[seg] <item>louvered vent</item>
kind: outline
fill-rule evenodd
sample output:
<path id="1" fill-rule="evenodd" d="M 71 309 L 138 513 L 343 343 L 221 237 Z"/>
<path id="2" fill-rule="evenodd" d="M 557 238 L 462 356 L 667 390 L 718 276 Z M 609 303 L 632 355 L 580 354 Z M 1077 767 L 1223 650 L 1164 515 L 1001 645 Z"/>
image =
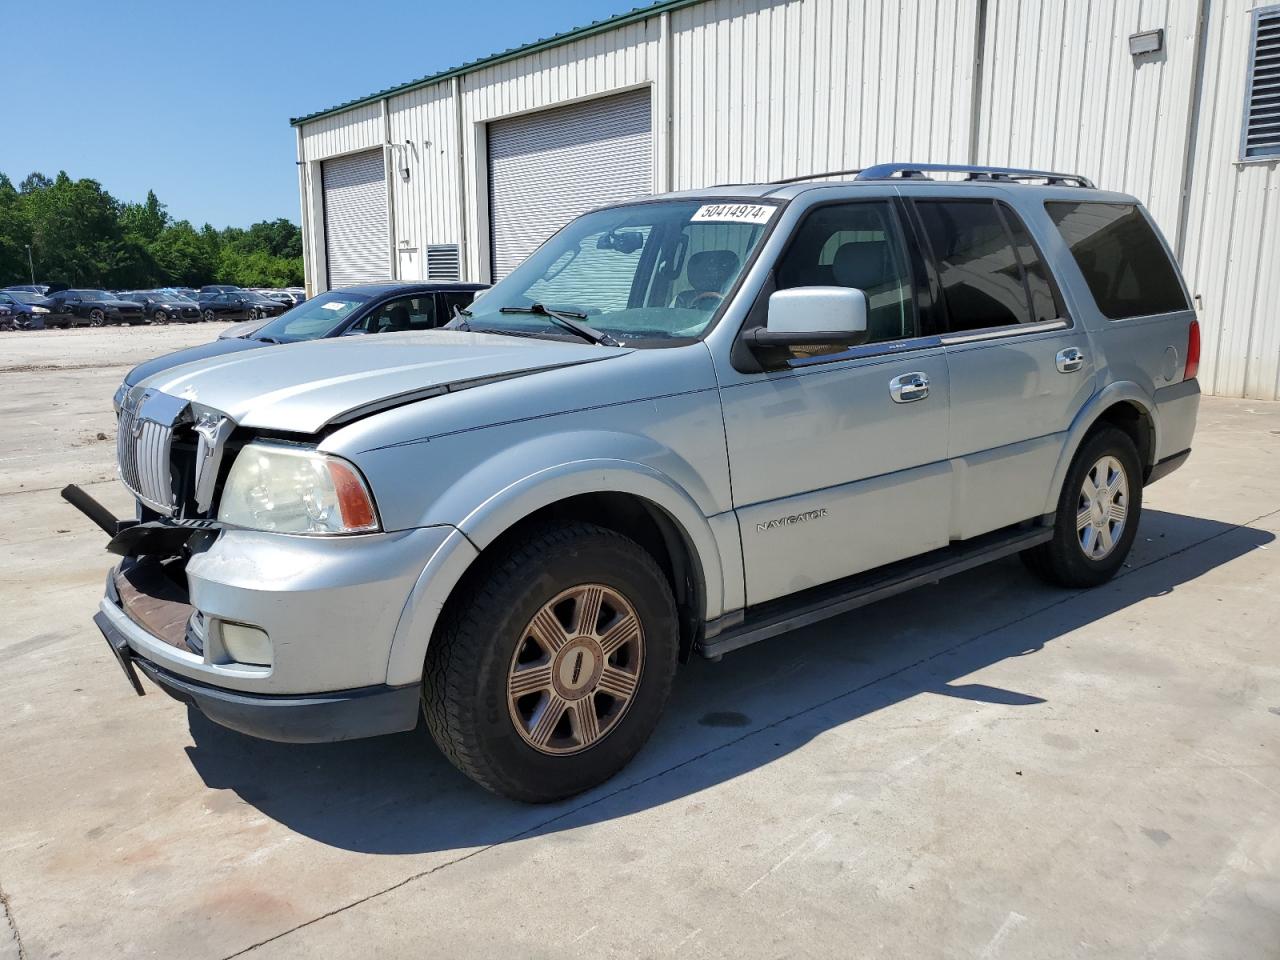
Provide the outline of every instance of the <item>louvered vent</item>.
<path id="1" fill-rule="evenodd" d="M 459 246 L 451 245 L 427 245 L 427 279 L 433 281 L 456 281 L 460 279 L 459 256 Z"/>
<path id="2" fill-rule="evenodd" d="M 1254 11 L 1252 46 L 1249 75 L 1249 88 L 1245 106 L 1245 123 L 1242 140 L 1242 158 L 1280 157 L 1280 6 Z"/>

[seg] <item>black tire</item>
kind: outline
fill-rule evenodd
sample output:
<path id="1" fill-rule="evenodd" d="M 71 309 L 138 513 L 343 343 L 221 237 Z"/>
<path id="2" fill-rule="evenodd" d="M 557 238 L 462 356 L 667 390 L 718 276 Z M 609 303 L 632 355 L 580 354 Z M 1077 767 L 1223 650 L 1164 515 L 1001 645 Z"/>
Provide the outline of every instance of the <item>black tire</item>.
<path id="1" fill-rule="evenodd" d="M 257 320 L 258 316 L 256 309 L 250 309 L 247 314 L 246 319 L 248 321 L 253 321 Z"/>
<path id="2" fill-rule="evenodd" d="M 215 319 L 215 313 L 211 310 L 205 310 L 202 315 L 202 319 L 206 322 L 213 322 Z"/>
<path id="3" fill-rule="evenodd" d="M 482 561 L 460 603 L 451 604 L 429 648 L 424 672 L 423 711 L 433 737 L 446 757 L 466 775 L 494 793 L 525 802 L 544 803 L 572 796 L 608 780 L 631 760 L 654 731 L 670 693 L 678 658 L 678 620 L 669 582 L 652 556 L 631 540 L 609 529 L 585 523 L 538 528 L 497 556 Z M 508 702 L 508 675 L 519 647 L 525 646 L 534 615 L 565 590 L 584 584 L 602 584 L 630 602 L 641 625 L 642 658 L 637 685 L 625 711 L 597 741 L 575 753 L 552 755 L 537 750 L 518 729 Z"/>
<path id="4" fill-rule="evenodd" d="M 97 327 L 102 327 L 105 323 L 105 313 L 100 309 L 96 308 L 90 311 L 89 316 L 90 326 Z"/>
<path id="5" fill-rule="evenodd" d="M 168 320 L 168 314 L 162 309 L 157 309 L 153 314 L 152 321 L 154 324 L 161 325 L 167 324 Z"/>
<path id="6" fill-rule="evenodd" d="M 1021 554 L 1027 567 L 1046 582 L 1063 587 L 1082 588 L 1097 586 L 1111 579 L 1119 570 L 1128 556 L 1141 518 L 1143 471 L 1137 450 L 1130 436 L 1118 428 L 1105 426 L 1090 434 L 1078 450 L 1067 474 L 1056 511 L 1053 539 Z M 1095 559 L 1087 555 L 1081 542 L 1077 524 L 1085 478 L 1097 463 L 1108 456 L 1120 461 L 1127 484 L 1124 524 L 1110 551 L 1103 558 Z"/>

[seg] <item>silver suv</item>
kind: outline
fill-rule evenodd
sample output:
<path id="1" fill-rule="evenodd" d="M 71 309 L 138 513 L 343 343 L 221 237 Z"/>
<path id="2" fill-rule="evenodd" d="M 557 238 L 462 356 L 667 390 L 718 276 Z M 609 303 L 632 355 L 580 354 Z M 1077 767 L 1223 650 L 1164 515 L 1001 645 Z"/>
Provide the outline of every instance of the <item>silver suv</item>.
<path id="1" fill-rule="evenodd" d="M 553 801 L 600 783 L 627 764 L 655 729 L 682 657 L 723 653 L 1014 552 L 1040 577 L 1071 588 L 1101 584 L 1116 573 L 1135 539 L 1144 488 L 1187 459 L 1198 409 L 1198 326 L 1177 266 L 1147 213 L 1132 196 L 1098 191 L 1082 176 L 994 168 L 880 165 L 848 179 L 708 188 L 593 211 L 572 222 L 443 330 L 313 342 L 190 363 L 157 374 L 129 389 L 120 410 L 119 471 L 139 503 L 138 521 L 120 521 L 109 548 L 126 558 L 112 573 L 96 620 L 139 693 L 138 670 L 221 725 L 283 742 L 347 739 L 415 728 L 421 711 L 440 749 L 480 785 L 523 801 Z"/>

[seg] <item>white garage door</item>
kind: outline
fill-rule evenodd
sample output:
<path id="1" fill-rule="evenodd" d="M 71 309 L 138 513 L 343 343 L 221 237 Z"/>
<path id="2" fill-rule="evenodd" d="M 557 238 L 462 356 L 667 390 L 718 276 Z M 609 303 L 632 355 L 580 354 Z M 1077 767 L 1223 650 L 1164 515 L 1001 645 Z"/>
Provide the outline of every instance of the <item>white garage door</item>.
<path id="1" fill-rule="evenodd" d="M 383 154 L 380 149 L 324 161 L 322 167 L 326 251 L 329 288 L 335 288 L 366 282 L 390 280 L 387 205 Z"/>
<path id="2" fill-rule="evenodd" d="M 488 149 L 492 274 L 495 281 L 505 275 L 570 219 L 595 207 L 647 195 L 652 191 L 652 143 L 650 98 L 647 89 L 491 123 L 488 130 Z"/>

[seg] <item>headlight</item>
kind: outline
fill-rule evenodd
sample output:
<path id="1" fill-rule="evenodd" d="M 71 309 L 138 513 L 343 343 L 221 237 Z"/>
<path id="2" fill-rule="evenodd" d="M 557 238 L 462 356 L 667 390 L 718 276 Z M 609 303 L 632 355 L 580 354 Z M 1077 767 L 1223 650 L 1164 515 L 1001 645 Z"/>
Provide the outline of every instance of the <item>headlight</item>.
<path id="1" fill-rule="evenodd" d="M 37 314 L 47 314 L 51 312 L 48 308 L 39 305 L 31 306 L 32 313 Z"/>
<path id="2" fill-rule="evenodd" d="M 246 444 L 236 457 L 224 487 L 217 518 L 233 525 L 260 530 L 301 534 L 352 534 L 376 531 L 380 528 L 373 500 L 359 472 L 347 461 L 309 449 L 259 443 Z"/>

